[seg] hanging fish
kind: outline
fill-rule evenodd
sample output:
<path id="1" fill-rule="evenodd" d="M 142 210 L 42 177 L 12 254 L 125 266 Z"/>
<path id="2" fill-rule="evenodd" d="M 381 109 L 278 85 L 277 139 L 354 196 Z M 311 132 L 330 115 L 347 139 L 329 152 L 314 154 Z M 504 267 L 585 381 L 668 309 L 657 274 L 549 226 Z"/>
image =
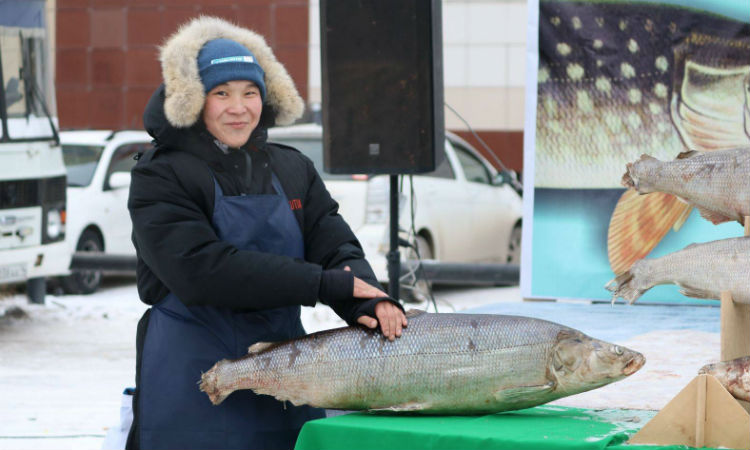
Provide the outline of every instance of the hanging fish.
<path id="1" fill-rule="evenodd" d="M 633 264 L 630 270 L 618 276 L 607 284 L 606 288 L 612 292 L 612 303 L 618 298 L 622 298 L 632 304 L 647 291 L 656 285 L 675 284 L 680 287 L 680 292 L 685 296 L 704 299 L 720 299 L 721 291 L 729 291 L 736 302 L 750 304 L 750 241 L 750 237 L 740 237 L 697 244 L 692 244 L 679 251 L 657 258 L 642 259 Z"/>
<path id="2" fill-rule="evenodd" d="M 750 146 L 728 150 L 720 150 L 709 152 L 698 152 L 694 151 L 681 153 L 676 160 L 663 162 L 648 155 L 642 155 L 640 159 L 632 163 L 628 163 L 626 171 L 622 179 L 622 184 L 643 194 L 654 192 L 661 192 L 675 195 L 686 203 L 697 207 L 703 217 L 715 224 L 735 220 L 744 225 L 744 217 L 750 215 Z"/>
<path id="3" fill-rule="evenodd" d="M 699 374 L 705 374 L 714 376 L 735 398 L 746 401 L 750 401 L 750 355 L 732 360 L 705 365 L 699 370 Z"/>

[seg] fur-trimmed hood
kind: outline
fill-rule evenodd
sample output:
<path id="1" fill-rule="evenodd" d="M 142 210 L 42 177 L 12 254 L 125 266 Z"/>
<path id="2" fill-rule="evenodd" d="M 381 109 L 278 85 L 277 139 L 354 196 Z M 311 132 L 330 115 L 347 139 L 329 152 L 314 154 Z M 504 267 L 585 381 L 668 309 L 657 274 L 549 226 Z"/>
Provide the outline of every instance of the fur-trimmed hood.
<path id="1" fill-rule="evenodd" d="M 215 17 L 201 16 L 180 27 L 178 31 L 169 38 L 159 51 L 165 88 L 164 112 L 169 123 L 178 128 L 190 127 L 198 121 L 205 102 L 204 88 L 199 75 L 197 60 L 198 54 L 205 43 L 214 39 L 221 38 L 231 39 L 247 47 L 255 56 L 259 64 L 265 72 L 265 81 L 267 92 L 264 108 L 271 107 L 274 111 L 276 125 L 289 125 L 301 116 L 304 110 L 304 103 L 297 91 L 293 81 L 282 64 L 278 61 L 262 36 L 251 31 Z"/>

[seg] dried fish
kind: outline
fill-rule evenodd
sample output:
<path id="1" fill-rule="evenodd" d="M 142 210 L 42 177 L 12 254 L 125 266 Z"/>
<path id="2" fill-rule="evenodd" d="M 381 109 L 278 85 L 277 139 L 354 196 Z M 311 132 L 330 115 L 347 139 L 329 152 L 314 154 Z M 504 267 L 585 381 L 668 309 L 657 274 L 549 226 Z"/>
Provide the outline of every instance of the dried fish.
<path id="1" fill-rule="evenodd" d="M 543 320 L 512 316 L 469 314 L 432 314 L 413 310 L 408 313 L 410 321 L 401 338 L 391 342 L 375 331 L 358 327 L 348 327 L 316 333 L 283 343 L 254 345 L 246 357 L 234 361 L 222 360 L 202 376 L 200 387 L 216 405 L 237 389 L 251 389 L 257 393 L 271 395 L 280 400 L 326 408 L 433 414 L 479 414 L 527 408 L 612 383 L 637 371 L 646 362 L 641 353 L 591 338 L 576 330 Z"/>

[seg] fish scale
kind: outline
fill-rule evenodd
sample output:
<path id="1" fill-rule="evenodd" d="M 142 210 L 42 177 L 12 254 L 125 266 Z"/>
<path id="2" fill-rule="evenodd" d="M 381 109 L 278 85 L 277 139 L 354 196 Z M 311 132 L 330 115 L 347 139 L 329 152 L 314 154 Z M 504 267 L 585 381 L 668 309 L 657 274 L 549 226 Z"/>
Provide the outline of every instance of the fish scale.
<path id="1" fill-rule="evenodd" d="M 248 389 L 294 403 L 334 409 L 379 410 L 398 412 L 469 414 L 489 413 L 533 406 L 612 382 L 637 370 L 644 362 L 642 355 L 624 348 L 621 355 L 612 354 L 613 345 L 591 338 L 578 331 L 550 322 L 526 317 L 472 314 L 432 314 L 421 312 L 410 312 L 409 324 L 399 339 L 388 341 L 380 332 L 359 327 L 350 327 L 320 332 L 282 343 L 256 345 L 245 358 L 220 361 L 202 377 L 201 388 L 217 404 L 236 389 Z"/>

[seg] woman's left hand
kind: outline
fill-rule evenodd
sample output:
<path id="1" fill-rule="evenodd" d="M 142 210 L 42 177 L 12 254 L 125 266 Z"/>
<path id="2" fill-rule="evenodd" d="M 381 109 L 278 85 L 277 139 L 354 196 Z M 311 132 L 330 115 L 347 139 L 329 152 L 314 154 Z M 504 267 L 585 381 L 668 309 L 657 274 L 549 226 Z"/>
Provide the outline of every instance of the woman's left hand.
<path id="1" fill-rule="evenodd" d="M 392 341 L 401 336 L 403 328 L 407 326 L 407 320 L 404 312 L 390 301 L 384 300 L 377 303 L 375 307 L 375 314 L 378 319 L 368 316 L 362 316 L 357 319 L 358 323 L 372 329 L 376 328 L 379 322 L 381 325 L 381 330 L 384 336 Z M 361 298 L 373 298 L 381 296 L 385 297 L 388 295 L 378 289 L 371 286 L 355 277 L 355 291 L 354 296 Z M 344 271 L 351 271 L 351 267 L 345 266 Z M 361 285 L 358 291 L 357 280 Z"/>
<path id="2" fill-rule="evenodd" d="M 402 333 L 402 329 L 407 326 L 407 320 L 403 311 L 388 300 L 384 300 L 376 304 L 375 309 L 376 319 L 369 316 L 362 316 L 358 318 L 358 323 L 373 329 L 380 323 L 383 335 L 391 341 L 394 341 L 396 337 L 400 337 Z"/>

